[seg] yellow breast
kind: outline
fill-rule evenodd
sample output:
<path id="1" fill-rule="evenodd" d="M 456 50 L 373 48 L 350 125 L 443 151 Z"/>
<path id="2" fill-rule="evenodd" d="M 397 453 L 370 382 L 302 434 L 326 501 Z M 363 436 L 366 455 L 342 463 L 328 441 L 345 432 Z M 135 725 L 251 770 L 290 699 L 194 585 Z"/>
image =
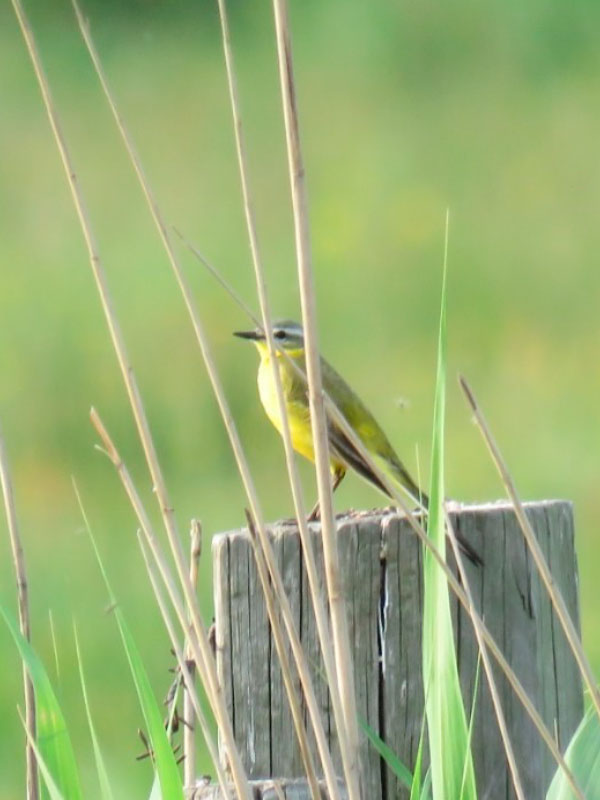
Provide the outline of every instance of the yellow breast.
<path id="1" fill-rule="evenodd" d="M 297 391 L 299 378 L 294 375 L 293 369 L 287 364 L 283 358 L 277 357 L 278 363 L 292 443 L 295 450 L 309 460 L 314 461 L 314 454 L 307 392 L 303 391 Z M 262 351 L 258 375 L 258 388 L 261 401 L 267 415 L 280 434 L 283 431 L 271 361 L 268 352 Z"/>

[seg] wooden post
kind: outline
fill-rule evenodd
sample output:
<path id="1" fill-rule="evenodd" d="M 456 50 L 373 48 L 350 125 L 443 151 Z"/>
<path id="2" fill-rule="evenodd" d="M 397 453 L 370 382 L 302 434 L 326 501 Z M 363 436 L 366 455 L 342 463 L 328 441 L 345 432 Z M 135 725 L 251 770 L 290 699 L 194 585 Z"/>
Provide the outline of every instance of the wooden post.
<path id="1" fill-rule="evenodd" d="M 414 764 L 423 718 L 423 683 L 421 663 L 422 547 L 404 517 L 391 509 L 366 513 L 353 513 L 338 519 L 339 548 L 346 588 L 359 714 L 411 769 Z M 483 568 L 467 563 L 468 574 L 477 608 L 563 751 L 583 714 L 583 696 L 579 672 L 530 558 L 511 505 L 499 503 L 474 506 L 453 505 L 450 509 L 454 527 L 484 559 Z M 213 541 L 216 623 L 217 663 L 242 757 L 250 778 L 287 780 L 302 777 L 302 767 L 246 528 L 219 535 Z M 294 524 L 278 523 L 272 527 L 271 537 L 296 622 L 307 655 L 334 757 L 338 762 L 335 732 L 297 529 Z M 575 555 L 572 505 L 561 500 L 526 504 L 527 512 L 571 615 L 579 626 L 577 565 Z M 490 800 L 512 798 L 514 794 L 486 680 L 482 674 L 475 706 L 473 749 L 479 796 Z M 552 757 L 498 668 L 497 680 L 527 799 L 542 800 L 555 768 Z M 452 600 L 460 679 L 468 712 L 472 706 L 478 650 L 468 614 Z M 362 754 L 367 800 L 395 800 L 409 795 L 364 738 Z M 318 559 L 322 563 L 319 524 L 310 526 Z"/>

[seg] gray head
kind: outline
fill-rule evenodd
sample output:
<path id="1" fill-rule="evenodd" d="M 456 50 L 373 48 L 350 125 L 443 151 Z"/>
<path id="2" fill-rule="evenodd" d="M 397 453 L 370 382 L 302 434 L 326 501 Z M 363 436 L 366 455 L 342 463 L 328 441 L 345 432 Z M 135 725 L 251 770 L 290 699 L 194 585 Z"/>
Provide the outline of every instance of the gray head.
<path id="1" fill-rule="evenodd" d="M 276 345 L 291 351 L 301 349 L 304 347 L 303 327 L 298 323 L 290 320 L 282 320 L 273 323 L 273 334 Z M 259 346 L 264 343 L 266 338 L 262 328 L 257 328 L 251 331 L 242 331 L 234 332 L 235 336 L 253 341 Z"/>

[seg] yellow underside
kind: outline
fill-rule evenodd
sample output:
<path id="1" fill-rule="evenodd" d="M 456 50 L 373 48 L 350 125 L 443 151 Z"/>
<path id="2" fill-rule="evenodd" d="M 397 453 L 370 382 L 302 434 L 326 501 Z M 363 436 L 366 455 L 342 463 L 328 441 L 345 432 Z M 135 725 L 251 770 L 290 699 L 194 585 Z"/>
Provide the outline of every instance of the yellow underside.
<path id="1" fill-rule="evenodd" d="M 290 401 L 289 393 L 293 378 L 290 367 L 278 359 L 286 410 L 292 443 L 294 450 L 311 461 L 315 460 L 313 441 L 310 419 L 308 397 L 303 401 L 298 400 Z M 261 358 L 258 374 L 258 388 L 261 401 L 267 415 L 280 434 L 282 433 L 282 425 L 272 368 L 270 359 L 265 347 L 261 342 L 258 346 Z M 331 469 L 334 473 L 345 469 L 344 464 L 331 457 L 330 462 Z M 293 352 L 287 355 L 295 356 Z"/>

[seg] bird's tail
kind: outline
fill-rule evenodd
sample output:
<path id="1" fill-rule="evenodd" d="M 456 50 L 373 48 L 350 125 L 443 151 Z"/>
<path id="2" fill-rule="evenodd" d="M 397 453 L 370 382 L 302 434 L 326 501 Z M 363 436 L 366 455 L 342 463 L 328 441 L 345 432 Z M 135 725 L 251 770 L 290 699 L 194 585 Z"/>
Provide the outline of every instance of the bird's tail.
<path id="1" fill-rule="evenodd" d="M 429 497 L 415 482 L 404 466 L 399 462 L 393 463 L 392 470 L 393 477 L 399 482 L 412 498 L 416 502 L 427 511 L 429 504 Z"/>
<path id="2" fill-rule="evenodd" d="M 429 498 L 419 487 L 414 481 L 402 464 L 394 464 L 394 472 L 396 479 L 400 482 L 415 501 L 419 503 L 424 510 L 428 510 L 429 506 Z M 474 564 L 478 566 L 483 566 L 483 560 L 479 554 L 465 538 L 457 531 L 456 536 L 457 542 L 463 554 Z"/>

